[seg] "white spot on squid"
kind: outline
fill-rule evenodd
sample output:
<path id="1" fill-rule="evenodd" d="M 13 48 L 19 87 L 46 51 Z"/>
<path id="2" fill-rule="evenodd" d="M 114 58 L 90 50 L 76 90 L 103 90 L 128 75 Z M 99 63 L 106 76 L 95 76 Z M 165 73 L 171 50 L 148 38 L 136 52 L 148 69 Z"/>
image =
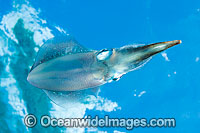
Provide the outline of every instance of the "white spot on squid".
<path id="1" fill-rule="evenodd" d="M 104 51 L 102 52 L 97 55 L 97 59 L 100 60 L 104 60 L 110 55 L 110 51 Z"/>

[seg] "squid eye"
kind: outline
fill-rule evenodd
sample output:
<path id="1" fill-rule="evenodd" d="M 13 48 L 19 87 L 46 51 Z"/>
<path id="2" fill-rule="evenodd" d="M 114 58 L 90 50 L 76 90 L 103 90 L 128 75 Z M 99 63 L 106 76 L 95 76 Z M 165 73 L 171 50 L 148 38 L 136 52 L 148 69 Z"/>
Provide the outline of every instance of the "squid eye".
<path id="1" fill-rule="evenodd" d="M 98 53 L 96 57 L 97 57 L 98 60 L 103 61 L 101 60 L 106 60 L 107 59 L 111 57 L 109 56 L 111 56 L 113 52 L 112 53 L 113 50 L 112 49 L 110 50 L 104 49 L 102 50 Z"/>

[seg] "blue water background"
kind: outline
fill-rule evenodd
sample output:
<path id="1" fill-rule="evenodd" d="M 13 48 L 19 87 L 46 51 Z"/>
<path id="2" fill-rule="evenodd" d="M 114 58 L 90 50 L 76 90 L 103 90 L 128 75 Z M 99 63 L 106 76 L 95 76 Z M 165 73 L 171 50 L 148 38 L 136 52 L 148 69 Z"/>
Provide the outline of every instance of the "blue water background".
<path id="1" fill-rule="evenodd" d="M 111 48 L 118 47 L 129 44 L 140 43 L 145 44 L 163 41 L 176 40 L 180 39 L 183 43 L 179 46 L 177 46 L 166 51 L 168 60 L 160 54 L 156 55 L 150 62 L 140 69 L 125 75 L 117 82 L 110 83 L 101 87 L 100 95 L 117 103 L 119 108 L 114 111 L 102 111 L 94 109 L 91 110 L 87 109 L 84 115 L 99 115 L 101 118 L 108 114 L 110 117 L 131 118 L 176 118 L 176 128 L 136 128 L 131 131 L 128 131 L 123 128 L 98 128 L 94 132 L 102 131 L 141 132 L 167 133 L 170 132 L 179 133 L 200 132 L 200 83 L 199 79 L 200 57 L 200 1 L 196 0 L 139 0 L 134 1 L 128 0 L 123 1 L 105 0 L 97 1 L 89 0 L 85 1 L 79 0 L 29 0 L 29 5 L 36 9 L 41 11 L 38 16 L 48 22 L 47 26 L 51 27 L 59 25 L 86 47 L 99 50 L 105 48 Z M 65 129 L 55 128 L 45 129 L 41 127 L 35 127 L 35 129 L 27 129 L 24 125 L 22 117 L 14 113 L 15 111 L 7 100 L 9 95 L 5 87 L 1 87 L 0 108 L 1 131 L 24 131 L 60 131 L 58 130 L 66 131 Z M 50 111 L 50 107 L 44 107 L 49 101 L 45 94 L 38 89 L 34 88 L 30 89 L 31 93 L 38 93 L 33 96 L 26 96 L 29 92 L 29 86 L 24 83 L 23 86 L 18 86 L 21 94 L 18 99 L 24 99 L 24 105 L 26 109 L 25 113 L 36 113 L 38 116 L 46 114 Z M 0 20 L 5 15 L 9 13 L 13 10 L 13 1 L 9 0 L 0 0 Z M 1 69 L 0 76 L 6 78 Z M 24 4 L 24 1 L 14 1 L 17 3 Z M 41 104 L 36 103 L 41 100 L 46 101 Z M 22 65 L 17 63 L 16 69 Z M 27 52 L 32 47 L 26 47 Z M 26 75 L 28 71 L 20 73 Z M 61 113 L 57 109 L 55 113 Z M 140 96 L 138 95 L 142 92 L 145 92 Z M 5 80 L 1 80 L 2 85 Z M 41 95 L 37 97 L 39 91 Z M 38 100 L 29 100 L 31 99 L 40 99 Z M 79 131 L 76 132 L 83 132 L 83 130 Z"/>

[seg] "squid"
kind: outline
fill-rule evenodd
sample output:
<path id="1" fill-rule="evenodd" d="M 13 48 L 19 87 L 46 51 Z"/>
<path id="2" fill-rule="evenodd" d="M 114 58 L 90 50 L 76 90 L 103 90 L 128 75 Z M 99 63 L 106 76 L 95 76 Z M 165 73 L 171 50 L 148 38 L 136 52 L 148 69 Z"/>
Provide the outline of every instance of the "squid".
<path id="1" fill-rule="evenodd" d="M 140 46 L 133 45 L 129 45 L 118 48 L 111 48 L 100 50 L 94 50 L 88 49 L 78 43 L 73 37 L 67 36 L 63 36 L 59 37 L 55 37 L 49 40 L 43 44 L 38 53 L 34 63 L 28 75 L 27 79 L 30 84 L 34 86 L 48 91 L 61 92 L 67 92 L 79 91 L 84 90 L 90 88 L 95 88 L 107 83 L 114 81 L 118 81 L 123 75 L 136 69 L 142 66 L 151 59 L 151 57 L 169 48 L 181 43 L 181 40 L 168 41 L 164 42 L 155 43 L 147 45 L 138 45 Z"/>

